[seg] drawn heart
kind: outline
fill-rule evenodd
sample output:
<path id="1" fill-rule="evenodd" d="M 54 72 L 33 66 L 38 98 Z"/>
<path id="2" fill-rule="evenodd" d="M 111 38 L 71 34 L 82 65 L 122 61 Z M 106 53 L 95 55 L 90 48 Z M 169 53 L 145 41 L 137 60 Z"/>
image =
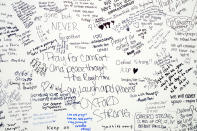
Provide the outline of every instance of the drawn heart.
<path id="1" fill-rule="evenodd" d="M 105 26 L 101 25 L 99 27 L 102 31 L 104 27 Z"/>
<path id="2" fill-rule="evenodd" d="M 136 22 L 132 24 L 134 25 L 133 26 L 137 28 L 139 28 L 139 24 L 140 23 Z"/>
<path id="3" fill-rule="evenodd" d="M 138 70 L 138 68 L 133 68 L 133 73 L 135 74 Z"/>
<path id="4" fill-rule="evenodd" d="M 50 84 L 50 82 L 48 81 L 44 82 L 41 83 L 41 86 L 45 92 L 46 88 L 47 89 Z"/>

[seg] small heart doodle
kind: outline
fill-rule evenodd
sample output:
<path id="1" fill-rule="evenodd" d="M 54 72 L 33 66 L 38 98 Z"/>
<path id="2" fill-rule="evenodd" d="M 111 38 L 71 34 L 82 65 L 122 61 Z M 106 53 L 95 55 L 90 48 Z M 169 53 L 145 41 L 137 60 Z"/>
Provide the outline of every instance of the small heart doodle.
<path id="1" fill-rule="evenodd" d="M 133 68 L 133 73 L 135 74 L 138 70 L 138 68 Z"/>

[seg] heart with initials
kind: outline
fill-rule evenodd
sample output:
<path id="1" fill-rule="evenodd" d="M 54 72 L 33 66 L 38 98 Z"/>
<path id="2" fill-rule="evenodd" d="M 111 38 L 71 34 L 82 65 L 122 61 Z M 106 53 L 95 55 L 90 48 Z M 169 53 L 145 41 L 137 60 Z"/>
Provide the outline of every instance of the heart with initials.
<path id="1" fill-rule="evenodd" d="M 133 72 L 134 74 L 137 73 L 138 69 L 139 68 L 133 68 Z"/>

